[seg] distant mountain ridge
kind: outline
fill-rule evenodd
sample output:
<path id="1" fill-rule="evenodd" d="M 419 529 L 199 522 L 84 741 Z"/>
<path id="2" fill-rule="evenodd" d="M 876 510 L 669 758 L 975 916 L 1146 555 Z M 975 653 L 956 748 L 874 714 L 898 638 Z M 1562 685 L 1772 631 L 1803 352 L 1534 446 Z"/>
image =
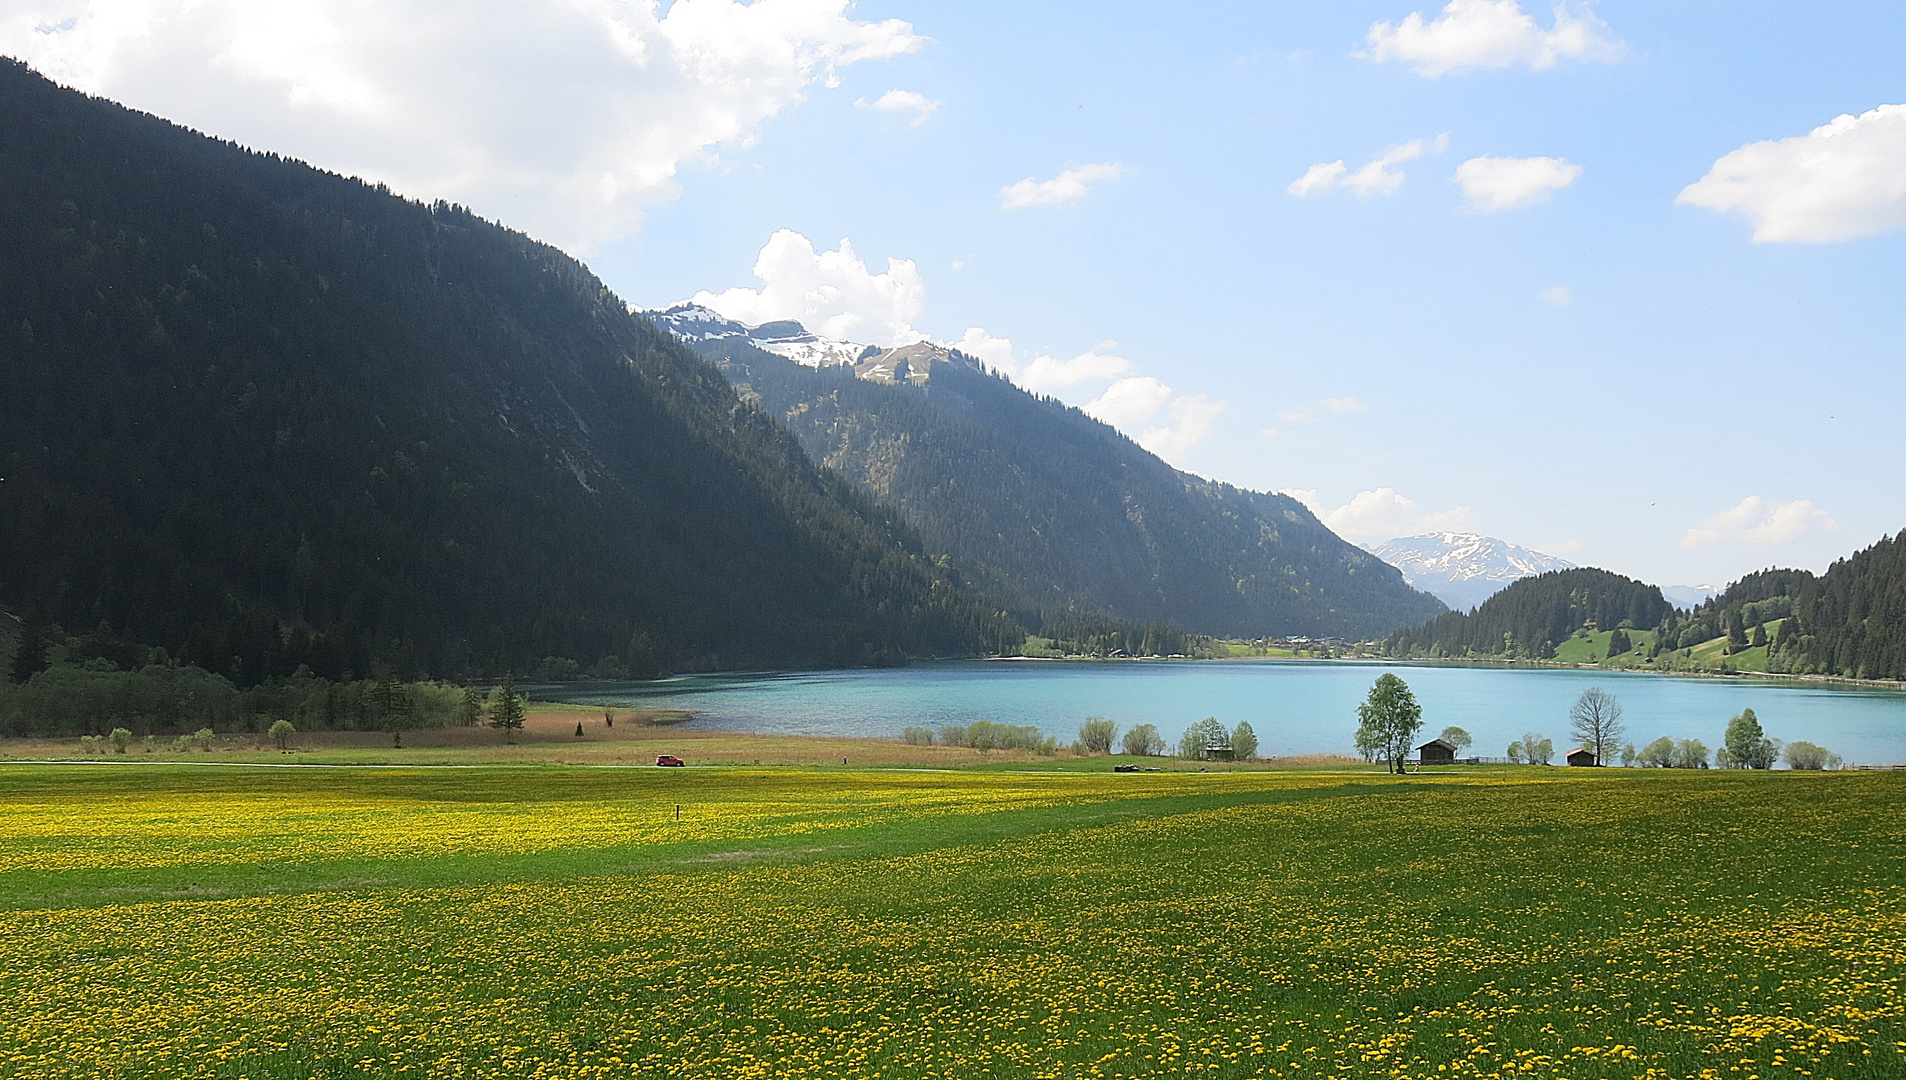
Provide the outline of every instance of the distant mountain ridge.
<path id="1" fill-rule="evenodd" d="M 1413 587 L 1432 593 L 1455 610 L 1466 611 L 1478 605 L 1514 581 L 1555 570 L 1575 569 L 1574 563 L 1494 538 L 1463 532 L 1435 532 L 1389 540 L 1371 549 L 1374 554 L 1401 571 Z"/>
<path id="2" fill-rule="evenodd" d="M 804 340 L 788 323 L 751 327 L 690 304 L 644 314 L 721 367 L 742 394 L 784 423 L 813 458 L 856 483 L 869 497 L 895 509 L 933 555 L 1005 611 L 1030 624 L 1078 616 L 1104 616 L 1140 623 L 1165 623 L 1196 633 L 1239 638 L 1289 634 L 1366 636 L 1421 622 L 1444 609 L 1439 600 L 1410 588 L 1395 569 L 1333 534 L 1295 499 L 1234 488 L 1179 472 L 1112 428 L 1062 403 L 1026 392 L 962 352 L 926 342 L 885 349 Z"/>

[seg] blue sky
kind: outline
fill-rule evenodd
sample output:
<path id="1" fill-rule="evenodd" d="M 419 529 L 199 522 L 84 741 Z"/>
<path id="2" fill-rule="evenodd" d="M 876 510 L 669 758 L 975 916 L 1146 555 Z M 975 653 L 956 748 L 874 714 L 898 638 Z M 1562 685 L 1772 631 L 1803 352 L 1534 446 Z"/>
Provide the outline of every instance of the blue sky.
<path id="1" fill-rule="evenodd" d="M 576 251 L 630 302 L 651 307 L 711 290 L 739 314 L 799 316 L 857 338 L 965 340 L 1032 387 L 1090 407 L 1185 468 L 1249 487 L 1297 491 L 1355 541 L 1441 527 L 1472 530 L 1663 583 L 1716 583 L 1771 563 L 1815 568 L 1906 525 L 1900 406 L 1906 338 L 1906 108 L 1906 9 L 1892 3 L 1516 5 L 1512 0 L 1174 5 L 689 0 L 652 9 L 611 0 L 443 6 L 418 0 L 290 0 L 267 18 L 237 0 L 153 1 L 142 14 L 103 0 L 0 0 L 0 47 L 71 83 L 235 139 L 471 206 Z M 1846 115 L 1834 137 L 1807 136 Z"/>

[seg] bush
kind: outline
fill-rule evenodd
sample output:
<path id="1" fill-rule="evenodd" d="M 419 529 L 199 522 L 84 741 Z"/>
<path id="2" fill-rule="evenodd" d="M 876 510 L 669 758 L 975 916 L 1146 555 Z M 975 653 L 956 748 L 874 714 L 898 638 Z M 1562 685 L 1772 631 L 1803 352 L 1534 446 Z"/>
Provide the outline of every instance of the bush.
<path id="1" fill-rule="evenodd" d="M 906 744 L 920 746 L 932 745 L 934 741 L 934 734 L 931 729 L 920 727 L 906 727 L 903 732 L 902 739 Z"/>
<path id="2" fill-rule="evenodd" d="M 1156 756 L 1164 753 L 1167 745 L 1154 724 L 1145 723 L 1136 725 L 1124 734 L 1122 745 L 1123 753 L 1133 756 Z"/>
<path id="3" fill-rule="evenodd" d="M 132 738 L 132 731 L 123 727 L 115 727 L 110 733 L 108 737 L 116 753 L 125 754 Z"/>
<path id="4" fill-rule="evenodd" d="M 78 738 L 81 754 L 92 755 L 101 753 L 104 742 L 104 737 L 96 735 L 83 735 Z"/>
<path id="5" fill-rule="evenodd" d="M 1798 741 L 1788 745 L 1785 750 L 1785 760 L 1791 770 L 1814 771 L 1829 769 L 1836 769 L 1842 764 L 1839 756 L 1831 753 L 1823 747 L 1806 741 Z"/>
<path id="6" fill-rule="evenodd" d="M 1098 717 L 1089 717 L 1080 725 L 1078 745 L 1086 755 L 1109 754 L 1117 734 L 1117 726 L 1111 721 Z"/>
<path id="7" fill-rule="evenodd" d="M 288 721 L 281 718 L 273 723 L 268 731 L 268 736 L 279 750 L 283 751 L 289 749 L 291 739 L 297 729 Z"/>
<path id="8" fill-rule="evenodd" d="M 1656 767 L 1665 768 L 1674 767 L 1676 758 L 1676 742 L 1671 738 L 1664 736 L 1653 741 L 1640 749 L 1637 760 L 1643 767 Z"/>
<path id="9" fill-rule="evenodd" d="M 994 749 L 1027 750 L 1048 755 L 1056 750 L 1056 741 L 1045 737 L 1037 727 L 1008 725 L 981 720 L 968 725 L 943 727 L 940 732 L 941 741 L 950 746 L 959 746 L 986 751 Z"/>
<path id="10" fill-rule="evenodd" d="M 191 745 L 202 752 L 209 752 L 212 748 L 216 735 L 213 729 L 209 727 L 199 729 L 190 736 Z"/>

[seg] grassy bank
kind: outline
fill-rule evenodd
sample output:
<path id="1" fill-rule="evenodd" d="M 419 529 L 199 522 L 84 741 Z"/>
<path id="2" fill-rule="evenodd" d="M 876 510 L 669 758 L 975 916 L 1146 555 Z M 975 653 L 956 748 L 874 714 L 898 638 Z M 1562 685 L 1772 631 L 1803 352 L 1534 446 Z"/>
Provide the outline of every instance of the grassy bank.
<path id="1" fill-rule="evenodd" d="M 0 765 L 0 1071 L 3 1075 L 73 1077 L 597 1077 L 1491 1076 L 1878 1080 L 1906 1070 L 1906 776 L 1505 769 L 1399 778 L 1334 772 L 1097 773 L 773 768 L 625 769 L 538 767 L 291 769 Z"/>

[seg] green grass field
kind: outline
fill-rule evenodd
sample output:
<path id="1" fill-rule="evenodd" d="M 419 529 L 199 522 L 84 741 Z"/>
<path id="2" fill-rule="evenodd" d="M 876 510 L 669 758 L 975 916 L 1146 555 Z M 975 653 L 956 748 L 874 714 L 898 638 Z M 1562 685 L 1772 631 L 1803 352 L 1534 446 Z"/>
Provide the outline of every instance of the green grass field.
<path id="1" fill-rule="evenodd" d="M 557 767 L 267 769 L 155 765 L 0 765 L 0 1076 L 14 1077 L 948 1077 L 1504 1077 L 1879 1080 L 1906 1072 L 1906 775 L 1504 769 L 1395 778 L 1355 772 L 1095 773 L 984 770 Z"/>

